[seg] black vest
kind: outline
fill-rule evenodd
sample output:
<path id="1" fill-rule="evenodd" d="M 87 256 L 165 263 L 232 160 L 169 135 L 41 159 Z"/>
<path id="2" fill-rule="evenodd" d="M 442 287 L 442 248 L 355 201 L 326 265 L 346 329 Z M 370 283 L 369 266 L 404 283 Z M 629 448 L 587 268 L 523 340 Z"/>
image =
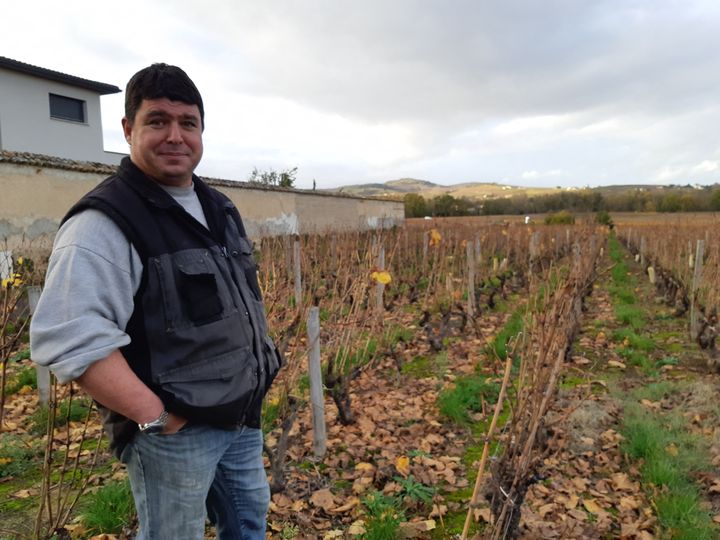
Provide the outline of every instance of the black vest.
<path id="1" fill-rule="evenodd" d="M 162 400 L 167 410 L 178 414 L 195 423 L 203 423 L 230 429 L 240 425 L 259 427 L 262 398 L 280 367 L 280 358 L 268 332 L 250 244 L 236 208 L 227 197 L 193 176 L 194 185 L 208 224 L 208 230 L 180 206 L 169 194 L 142 173 L 128 158 L 124 158 L 116 174 L 105 180 L 73 206 L 62 221 L 88 208 L 100 210 L 115 222 L 138 252 L 143 265 L 141 284 L 134 298 L 134 311 L 125 329 L 132 342 L 121 349 L 131 368 Z M 103 419 L 113 447 L 118 455 L 137 430 L 136 424 L 115 412 L 103 410 Z"/>

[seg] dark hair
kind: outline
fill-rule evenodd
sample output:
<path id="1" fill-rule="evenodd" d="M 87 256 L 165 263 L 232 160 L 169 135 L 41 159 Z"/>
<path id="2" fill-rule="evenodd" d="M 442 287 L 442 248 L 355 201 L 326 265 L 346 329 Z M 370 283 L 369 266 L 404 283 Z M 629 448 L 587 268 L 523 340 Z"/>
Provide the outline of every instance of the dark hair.
<path id="1" fill-rule="evenodd" d="M 193 82 L 181 68 L 163 63 L 156 63 L 137 72 L 129 81 L 126 88 L 125 101 L 125 117 L 132 123 L 141 104 L 144 99 L 153 99 L 164 98 L 198 106 L 203 128 L 204 126 L 204 109 L 201 95 Z"/>

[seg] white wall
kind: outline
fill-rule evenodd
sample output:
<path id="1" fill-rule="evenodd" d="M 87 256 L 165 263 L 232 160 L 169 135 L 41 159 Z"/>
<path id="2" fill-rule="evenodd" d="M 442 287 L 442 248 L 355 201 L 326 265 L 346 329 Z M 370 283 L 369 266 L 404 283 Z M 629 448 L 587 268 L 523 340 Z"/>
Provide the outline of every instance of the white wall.
<path id="1" fill-rule="evenodd" d="M 114 153 L 104 152 L 100 107 L 100 95 L 92 91 L 0 68 L 0 149 L 41 154 L 75 160 L 119 164 L 122 155 Z M 56 94 L 85 101 L 87 123 L 84 124 L 50 118 L 49 99 L 50 92 Z"/>

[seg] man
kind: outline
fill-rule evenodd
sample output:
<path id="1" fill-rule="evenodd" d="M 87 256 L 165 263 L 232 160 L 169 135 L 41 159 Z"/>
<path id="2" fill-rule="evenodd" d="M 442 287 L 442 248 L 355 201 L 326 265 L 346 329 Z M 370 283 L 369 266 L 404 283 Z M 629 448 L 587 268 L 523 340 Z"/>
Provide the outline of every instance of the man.
<path id="1" fill-rule="evenodd" d="M 263 466 L 260 412 L 262 399 L 280 366 L 280 358 L 269 336 L 250 245 L 238 212 L 227 197 L 210 188 L 193 173 L 203 153 L 204 108 L 198 89 L 181 68 L 156 63 L 134 75 L 127 85 L 123 129 L 131 152 L 116 172 L 80 200 L 65 216 L 53 247 L 44 290 L 31 325 L 32 354 L 35 362 L 51 367 L 60 382 L 75 381 L 98 402 L 113 451 L 127 467 L 140 524 L 139 538 L 203 539 L 206 512 L 216 525 L 218 539 L 264 539 L 269 490 Z"/>

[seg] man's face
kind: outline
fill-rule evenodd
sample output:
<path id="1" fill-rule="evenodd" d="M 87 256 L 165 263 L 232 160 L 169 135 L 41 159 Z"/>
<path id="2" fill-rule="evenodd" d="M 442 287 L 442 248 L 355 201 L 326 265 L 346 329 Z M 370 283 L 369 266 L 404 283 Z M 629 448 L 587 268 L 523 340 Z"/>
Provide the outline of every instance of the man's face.
<path id="1" fill-rule="evenodd" d="M 147 175 L 161 184 L 172 186 L 191 186 L 192 174 L 202 156 L 203 151 L 201 118 L 198 106 L 162 98 L 157 99 L 143 99 L 137 111 L 134 121 L 130 122 L 127 118 L 123 118 L 122 123 L 125 136 L 130 146 L 130 156 L 133 163 Z"/>

